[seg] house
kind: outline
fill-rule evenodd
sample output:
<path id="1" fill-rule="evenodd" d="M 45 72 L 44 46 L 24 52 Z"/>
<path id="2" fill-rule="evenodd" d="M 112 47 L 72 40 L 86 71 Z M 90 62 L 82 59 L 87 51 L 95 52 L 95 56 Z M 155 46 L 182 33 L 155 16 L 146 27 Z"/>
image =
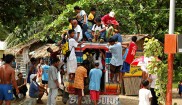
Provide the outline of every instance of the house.
<path id="1" fill-rule="evenodd" d="M 3 58 L 3 55 L 6 48 L 6 43 L 4 41 L 0 41 L 0 58 Z"/>

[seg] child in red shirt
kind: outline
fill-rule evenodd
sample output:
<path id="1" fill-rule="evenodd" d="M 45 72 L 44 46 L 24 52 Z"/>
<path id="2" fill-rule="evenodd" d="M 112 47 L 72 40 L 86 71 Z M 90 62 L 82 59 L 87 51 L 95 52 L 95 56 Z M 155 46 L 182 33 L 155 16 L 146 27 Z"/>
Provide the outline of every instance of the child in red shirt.
<path id="1" fill-rule="evenodd" d="M 130 68 L 130 65 L 133 61 L 136 54 L 137 49 L 136 40 L 137 42 L 137 38 L 138 37 L 134 36 L 130 39 L 132 40 L 129 45 L 128 49 L 128 53 L 125 60 L 123 64 L 123 67 L 120 74 L 122 76 L 126 73 L 124 72 L 129 72 Z"/>

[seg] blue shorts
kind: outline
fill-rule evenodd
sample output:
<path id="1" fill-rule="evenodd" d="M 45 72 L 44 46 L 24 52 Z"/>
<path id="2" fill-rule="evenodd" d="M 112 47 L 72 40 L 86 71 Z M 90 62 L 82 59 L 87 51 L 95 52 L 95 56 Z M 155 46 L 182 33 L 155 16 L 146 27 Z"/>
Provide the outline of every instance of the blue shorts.
<path id="1" fill-rule="evenodd" d="M 119 71 L 125 73 L 125 72 L 129 73 L 130 69 L 130 63 L 129 65 L 126 61 L 125 63 L 124 61 L 122 69 Z"/>
<path id="2" fill-rule="evenodd" d="M 13 100 L 13 92 L 12 85 L 10 84 L 0 84 L 0 100 L 5 100 L 6 101 Z"/>

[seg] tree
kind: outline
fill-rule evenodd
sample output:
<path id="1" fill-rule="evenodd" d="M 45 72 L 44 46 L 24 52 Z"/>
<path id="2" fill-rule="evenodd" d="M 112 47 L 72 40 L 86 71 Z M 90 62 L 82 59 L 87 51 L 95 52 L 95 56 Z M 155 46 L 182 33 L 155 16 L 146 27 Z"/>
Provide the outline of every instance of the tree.
<path id="1" fill-rule="evenodd" d="M 75 16 L 75 14 L 73 11 L 73 7 L 77 5 L 81 6 L 89 14 L 89 7 L 95 6 L 98 10 L 98 14 L 103 15 L 107 13 L 112 10 L 116 13 L 116 17 L 120 24 L 120 27 L 122 34 L 149 34 L 153 36 L 163 42 L 164 34 L 168 33 L 168 28 L 169 6 L 169 1 L 163 0 L 152 0 L 148 1 L 144 0 L 91 0 L 93 1 L 87 0 L 76 0 L 78 1 L 70 0 L 61 0 L 63 1 L 57 0 L 32 0 L 31 2 L 27 1 L 17 1 L 13 4 L 4 0 L 4 2 L 7 2 L 6 9 L 4 5 L 3 7 L 4 8 L 1 12 L 6 12 L 1 17 L 5 26 L 10 27 L 12 23 L 12 27 L 10 32 L 14 33 L 12 29 L 20 28 L 22 30 L 19 35 L 16 35 L 18 39 L 24 40 L 28 40 L 32 38 L 32 37 L 41 39 L 42 40 L 46 40 L 49 38 L 57 41 L 60 37 L 60 32 L 66 29 L 68 24 L 67 18 Z M 182 6 L 181 4 L 182 0 L 176 0 L 176 26 L 175 31 L 181 34 L 182 30 L 180 23 L 182 22 L 181 10 Z M 39 22 L 42 21 L 42 27 L 38 31 L 34 32 L 29 35 L 28 33 L 32 32 L 31 25 Z M 18 15 L 15 14 L 11 16 L 8 14 L 12 9 L 8 10 L 8 5 L 10 8 L 10 3 L 13 11 L 20 11 L 15 13 L 20 14 Z M 4 15 L 7 19 L 3 19 Z M 11 17 L 10 21 L 7 21 L 10 19 L 7 17 Z M 16 4 L 21 5 L 20 7 Z M 32 36 L 31 37 L 26 36 Z"/>

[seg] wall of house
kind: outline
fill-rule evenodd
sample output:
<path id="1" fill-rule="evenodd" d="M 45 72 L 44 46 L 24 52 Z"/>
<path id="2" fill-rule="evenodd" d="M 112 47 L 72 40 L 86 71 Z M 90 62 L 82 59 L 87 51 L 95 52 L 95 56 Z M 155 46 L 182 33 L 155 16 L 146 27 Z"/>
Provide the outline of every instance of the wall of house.
<path id="1" fill-rule="evenodd" d="M 16 54 L 16 61 L 15 59 L 16 63 L 16 68 L 17 72 L 19 72 L 23 73 L 23 77 L 26 77 L 28 72 L 27 73 L 28 70 L 26 64 L 23 63 L 23 55 L 22 54 L 18 54 L 17 56 Z"/>
<path id="2" fill-rule="evenodd" d="M 0 50 L 0 58 L 3 58 L 4 50 Z"/>

